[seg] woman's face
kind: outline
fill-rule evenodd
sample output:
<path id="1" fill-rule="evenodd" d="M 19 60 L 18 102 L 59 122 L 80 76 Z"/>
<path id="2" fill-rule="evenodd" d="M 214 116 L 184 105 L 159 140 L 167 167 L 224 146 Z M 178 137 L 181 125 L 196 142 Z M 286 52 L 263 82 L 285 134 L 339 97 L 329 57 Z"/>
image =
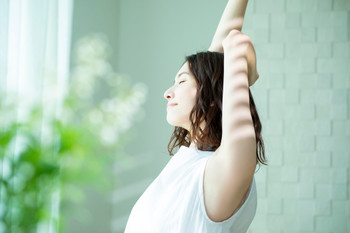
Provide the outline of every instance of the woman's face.
<path id="1" fill-rule="evenodd" d="M 186 129 L 189 131 L 191 125 L 189 117 L 192 110 L 195 104 L 197 91 L 197 84 L 195 78 L 189 69 L 188 62 L 185 62 L 183 66 L 180 69 L 175 78 L 174 85 L 164 92 L 164 97 L 168 100 L 167 113 L 167 120 L 170 125 L 181 127 Z"/>

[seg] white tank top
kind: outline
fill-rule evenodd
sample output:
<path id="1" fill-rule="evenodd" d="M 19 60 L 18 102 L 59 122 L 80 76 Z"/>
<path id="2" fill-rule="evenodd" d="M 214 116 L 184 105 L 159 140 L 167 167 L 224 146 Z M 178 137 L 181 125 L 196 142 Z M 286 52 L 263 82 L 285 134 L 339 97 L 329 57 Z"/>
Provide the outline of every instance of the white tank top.
<path id="1" fill-rule="evenodd" d="M 211 151 L 202 151 L 187 147 L 181 146 L 176 154 L 170 160 L 155 180 L 150 185 L 137 201 L 132 210 L 126 226 L 125 233 L 245 233 L 252 221 L 255 215 L 257 204 L 257 197 L 255 180 L 254 176 L 251 185 L 244 201 L 231 217 L 221 222 L 214 222 L 208 216 L 205 209 L 203 194 L 203 176 L 207 159 L 215 152 Z"/>

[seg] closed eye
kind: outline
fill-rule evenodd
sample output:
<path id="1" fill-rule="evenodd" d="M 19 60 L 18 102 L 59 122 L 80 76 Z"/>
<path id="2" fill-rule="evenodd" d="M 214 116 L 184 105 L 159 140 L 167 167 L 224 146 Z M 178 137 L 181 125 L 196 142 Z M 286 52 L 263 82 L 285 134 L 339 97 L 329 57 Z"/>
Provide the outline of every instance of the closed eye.
<path id="1" fill-rule="evenodd" d="M 181 84 L 181 83 L 186 81 L 187 80 L 183 80 L 179 82 L 178 85 Z M 174 81 L 174 86 L 176 84 Z"/>

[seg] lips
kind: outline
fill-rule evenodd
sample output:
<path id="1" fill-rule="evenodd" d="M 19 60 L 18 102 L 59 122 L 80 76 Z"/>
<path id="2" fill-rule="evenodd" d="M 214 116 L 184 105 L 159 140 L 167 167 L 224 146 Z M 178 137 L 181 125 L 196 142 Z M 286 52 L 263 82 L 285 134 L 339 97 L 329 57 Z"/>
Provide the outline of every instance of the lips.
<path id="1" fill-rule="evenodd" d="M 172 107 L 177 105 L 177 103 L 169 103 L 168 102 L 167 107 Z"/>

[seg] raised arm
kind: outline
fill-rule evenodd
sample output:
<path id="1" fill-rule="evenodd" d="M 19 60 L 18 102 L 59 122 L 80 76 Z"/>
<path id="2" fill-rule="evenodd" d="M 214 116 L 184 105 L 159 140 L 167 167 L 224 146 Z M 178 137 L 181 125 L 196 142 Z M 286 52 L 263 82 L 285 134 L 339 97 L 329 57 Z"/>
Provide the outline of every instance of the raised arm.
<path id="1" fill-rule="evenodd" d="M 236 30 L 229 33 L 223 42 L 224 56 L 224 78 L 223 93 L 222 116 L 222 137 L 221 144 L 213 156 L 209 159 L 205 173 L 205 195 L 207 215 L 214 221 L 221 221 L 229 218 L 238 207 L 248 190 L 252 181 L 256 166 L 256 146 L 255 131 L 250 111 L 249 94 L 248 64 L 251 58 L 255 56 L 254 50 L 249 37 Z"/>
<path id="2" fill-rule="evenodd" d="M 231 30 L 235 29 L 241 31 L 243 25 L 243 21 L 247 5 L 248 0 L 228 0 L 228 2 L 223 13 L 210 46 L 208 50 L 210 51 L 223 52 L 222 42 L 226 37 Z"/>

